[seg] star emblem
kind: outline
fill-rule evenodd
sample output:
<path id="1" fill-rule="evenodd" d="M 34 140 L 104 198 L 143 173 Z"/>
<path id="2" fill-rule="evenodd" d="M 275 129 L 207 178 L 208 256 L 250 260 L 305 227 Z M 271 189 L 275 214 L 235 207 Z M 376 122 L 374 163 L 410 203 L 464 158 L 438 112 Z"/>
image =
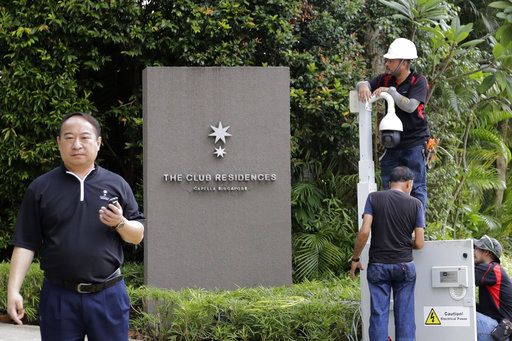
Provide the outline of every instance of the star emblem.
<path id="1" fill-rule="evenodd" d="M 215 142 L 213 143 L 217 143 L 221 139 L 223 143 L 226 144 L 226 142 L 225 138 L 233 135 L 227 132 L 227 131 L 230 127 L 231 126 L 223 127 L 221 122 L 220 121 L 218 127 L 210 126 L 213 130 L 214 132 L 208 135 L 210 136 L 214 136 L 215 138 Z"/>
<path id="2" fill-rule="evenodd" d="M 217 148 L 215 148 L 214 154 L 218 157 L 224 157 L 225 153 L 226 155 L 225 149 L 220 146 Z"/>

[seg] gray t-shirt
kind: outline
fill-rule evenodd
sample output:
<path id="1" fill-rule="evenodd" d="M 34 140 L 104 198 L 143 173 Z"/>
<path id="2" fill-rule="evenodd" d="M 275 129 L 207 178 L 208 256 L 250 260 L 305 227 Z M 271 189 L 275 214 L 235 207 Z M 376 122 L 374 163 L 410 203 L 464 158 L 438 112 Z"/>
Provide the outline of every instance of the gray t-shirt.
<path id="1" fill-rule="evenodd" d="M 425 226 L 423 206 L 419 200 L 403 192 L 396 190 L 390 189 L 388 190 L 375 192 L 369 194 L 365 207 L 364 214 L 368 214 L 373 216 L 371 231 L 371 242 L 369 254 L 369 263 L 385 263 L 389 264 L 407 262 L 413 261 L 411 235 L 415 228 Z"/>

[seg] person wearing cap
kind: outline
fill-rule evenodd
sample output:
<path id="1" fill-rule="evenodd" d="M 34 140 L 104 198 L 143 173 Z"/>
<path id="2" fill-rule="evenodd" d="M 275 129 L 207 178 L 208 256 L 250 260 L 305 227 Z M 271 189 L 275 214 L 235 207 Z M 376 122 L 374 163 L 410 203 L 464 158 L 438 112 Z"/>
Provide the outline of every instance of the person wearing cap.
<path id="1" fill-rule="evenodd" d="M 479 298 L 477 306 L 477 327 L 478 341 L 493 341 L 491 334 L 493 330 L 502 320 L 507 319 L 512 321 L 512 283 L 507 273 L 500 263 L 500 257 L 502 253 L 502 245 L 494 238 L 485 235 L 478 239 L 473 239 L 474 251 L 475 273 L 475 285 L 479 287 Z"/>
<path id="2" fill-rule="evenodd" d="M 411 61 L 418 58 L 416 47 L 412 41 L 404 38 L 398 38 L 391 43 L 387 52 L 384 56 L 386 72 L 368 81 L 359 82 L 356 86 L 360 102 L 366 102 L 373 96 L 385 92 L 389 93 L 394 100 L 396 113 L 404 125 L 399 140 L 394 140 L 389 143 L 380 159 L 381 177 L 384 189 L 388 188 L 390 173 L 396 166 L 406 166 L 415 172 L 414 187 L 411 194 L 420 200 L 426 209 L 427 197 L 425 147 L 430 134 L 428 123 L 425 112 L 425 107 L 428 91 L 428 84 L 426 78 L 411 68 Z"/>
<path id="3" fill-rule="evenodd" d="M 410 195 L 413 185 L 414 173 L 406 167 L 401 166 L 394 168 L 390 176 L 390 189 L 376 192 L 370 193 L 365 206 L 362 225 L 355 242 L 350 273 L 351 278 L 355 279 L 356 270 L 363 270 L 360 255 L 370 235 L 371 239 L 369 253 L 369 262 L 367 268 L 367 277 L 370 296 L 370 311 L 369 336 L 371 341 L 380 341 L 388 339 L 388 325 L 390 309 L 390 296 L 392 290 L 394 301 L 395 335 L 397 341 L 411 341 L 415 340 L 414 292 L 416 277 L 416 271 L 412 253 L 412 249 L 421 249 L 424 245 L 424 229 L 425 225 L 423 207 L 420 201 Z"/>
<path id="4" fill-rule="evenodd" d="M 120 268 L 124 260 L 123 243 L 139 244 L 143 238 L 144 220 L 129 184 L 120 176 L 94 163 L 102 142 L 100 125 L 94 117 L 85 113 L 75 112 L 65 116 L 61 121 L 60 130 L 56 140 L 62 161 L 61 165 L 35 179 L 28 187 L 21 204 L 12 241 L 14 248 L 11 259 L 7 298 L 7 311 L 16 324 L 21 324 L 25 313 L 22 296 L 19 291 L 36 251 L 40 258 L 40 266 L 45 274 L 39 300 L 39 322 L 42 341 L 84 340 L 85 335 L 90 340 L 105 340 L 126 341 L 128 337 L 130 303 Z"/>

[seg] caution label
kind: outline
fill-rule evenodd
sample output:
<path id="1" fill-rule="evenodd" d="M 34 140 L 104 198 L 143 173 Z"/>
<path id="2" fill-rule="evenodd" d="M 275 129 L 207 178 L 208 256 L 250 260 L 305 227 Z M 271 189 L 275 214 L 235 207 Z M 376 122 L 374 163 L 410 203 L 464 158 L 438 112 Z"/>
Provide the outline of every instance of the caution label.
<path id="1" fill-rule="evenodd" d="M 432 307 L 425 321 L 425 325 L 441 325 L 441 323 L 434 309 Z"/>
<path id="2" fill-rule="evenodd" d="M 424 322 L 425 326 L 440 327 L 466 327 L 470 326 L 470 311 L 469 307 L 457 306 L 424 306 Z"/>

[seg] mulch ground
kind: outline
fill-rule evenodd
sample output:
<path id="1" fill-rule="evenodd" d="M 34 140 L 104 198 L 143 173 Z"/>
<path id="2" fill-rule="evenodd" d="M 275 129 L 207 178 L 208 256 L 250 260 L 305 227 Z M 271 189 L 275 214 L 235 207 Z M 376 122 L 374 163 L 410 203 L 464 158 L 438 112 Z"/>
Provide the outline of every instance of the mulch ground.
<path id="1" fill-rule="evenodd" d="M 8 314 L 0 314 L 0 322 L 3 323 L 10 323 L 12 324 L 13 322 L 9 316 Z"/>

